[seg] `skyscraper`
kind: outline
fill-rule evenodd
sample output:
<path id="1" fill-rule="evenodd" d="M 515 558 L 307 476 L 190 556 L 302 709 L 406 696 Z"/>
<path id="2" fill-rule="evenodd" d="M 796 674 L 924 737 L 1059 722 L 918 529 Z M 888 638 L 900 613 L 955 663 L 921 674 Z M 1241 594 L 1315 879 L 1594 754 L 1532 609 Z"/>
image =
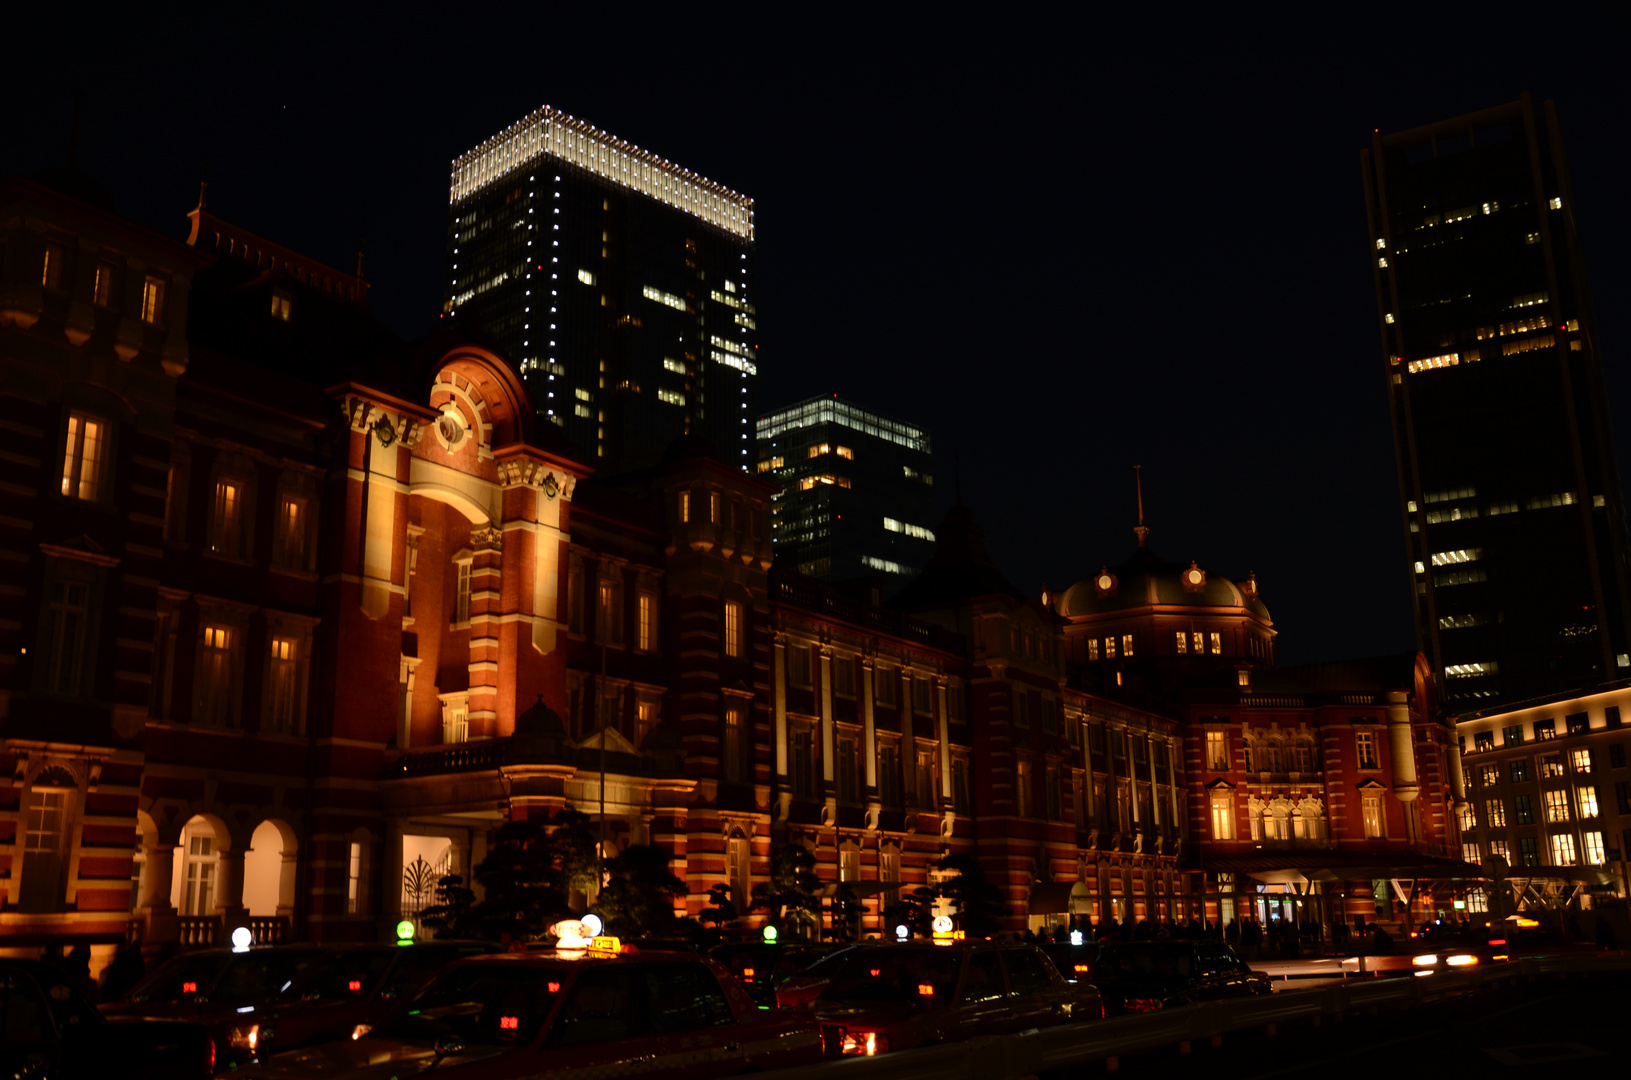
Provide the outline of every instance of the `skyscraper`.
<path id="1" fill-rule="evenodd" d="M 772 530 L 776 562 L 808 575 L 834 581 L 877 575 L 898 586 L 925 566 L 935 546 L 929 523 L 935 519 L 930 435 L 921 428 L 871 412 L 835 396 L 808 399 L 758 419 L 758 473 L 769 474 L 785 487 L 772 506 Z"/>
<path id="2" fill-rule="evenodd" d="M 1626 529 L 1592 310 L 1561 133 L 1551 101 L 1538 114 L 1527 95 L 1516 102 L 1395 134 L 1377 134 L 1362 159 L 1373 266 L 1418 640 L 1442 680 L 1449 706 L 1463 713 L 1629 675 Z"/>
<path id="3" fill-rule="evenodd" d="M 610 475 L 653 463 L 680 434 L 705 435 L 730 462 L 750 465 L 757 344 L 753 296 L 754 216 L 752 200 L 546 105 L 452 161 L 447 241 L 448 271 L 443 316 L 472 320 L 506 350 L 521 371 L 538 410 L 563 428 L 581 459 Z"/>

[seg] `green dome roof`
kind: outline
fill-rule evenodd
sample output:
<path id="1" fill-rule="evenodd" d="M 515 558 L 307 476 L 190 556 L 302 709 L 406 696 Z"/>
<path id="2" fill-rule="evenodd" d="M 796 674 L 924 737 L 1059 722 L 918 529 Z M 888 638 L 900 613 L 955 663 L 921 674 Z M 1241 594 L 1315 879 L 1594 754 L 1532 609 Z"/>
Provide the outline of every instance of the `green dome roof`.
<path id="1" fill-rule="evenodd" d="M 1212 573 L 1192 562 L 1187 564 L 1166 561 L 1147 547 L 1139 547 L 1127 561 L 1083 579 L 1066 590 L 1059 604 L 1060 614 L 1067 617 L 1103 614 L 1151 606 L 1241 608 L 1268 620 L 1269 612 L 1258 597 L 1248 595 L 1238 584 L 1223 575 Z M 1188 584 L 1185 577 L 1197 570 L 1204 580 L 1198 584 Z M 1100 589 L 1100 580 L 1106 573 L 1114 579 L 1109 589 Z"/>

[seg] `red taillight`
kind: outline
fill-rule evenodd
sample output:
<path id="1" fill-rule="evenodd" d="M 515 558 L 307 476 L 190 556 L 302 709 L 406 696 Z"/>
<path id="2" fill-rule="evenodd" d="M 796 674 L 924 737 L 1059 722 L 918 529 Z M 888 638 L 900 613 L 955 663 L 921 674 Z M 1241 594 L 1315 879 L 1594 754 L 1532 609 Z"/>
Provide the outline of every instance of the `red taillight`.
<path id="1" fill-rule="evenodd" d="M 561 983 L 557 982 L 550 982 L 548 985 L 548 992 L 552 994 L 560 992 Z"/>
<path id="2" fill-rule="evenodd" d="M 1508 943 L 1506 939 L 1492 939 L 1487 943 L 1491 946 L 1504 946 Z"/>
<path id="3" fill-rule="evenodd" d="M 742 972 L 743 976 L 749 978 L 753 977 L 755 974 L 755 968 L 744 968 Z"/>
<path id="4" fill-rule="evenodd" d="M 931 997 L 934 995 L 934 986 L 931 984 L 918 984 L 917 991 L 920 996 Z"/>
<path id="5" fill-rule="evenodd" d="M 1089 972 L 1089 965 L 1085 964 L 1076 964 L 1074 967 L 1074 971 L 1078 973 L 1085 973 Z"/>
<path id="6" fill-rule="evenodd" d="M 182 991 L 184 994 L 197 992 L 197 983 L 189 981 L 182 984 Z"/>
<path id="7" fill-rule="evenodd" d="M 216 1051 L 215 1042 L 212 1036 L 208 1041 L 208 1072 L 213 1074 L 216 1060 Z"/>
<path id="8" fill-rule="evenodd" d="M 361 980 L 350 980 L 348 983 L 348 990 L 352 992 L 359 992 L 362 987 Z"/>
<path id="9" fill-rule="evenodd" d="M 872 977 L 876 977 L 880 975 L 881 969 L 870 969 L 870 974 Z"/>
<path id="10" fill-rule="evenodd" d="M 519 1023 L 519 1018 L 514 1016 L 500 1016 L 500 1028 L 503 1029 L 513 1030 L 518 1029 Z"/>

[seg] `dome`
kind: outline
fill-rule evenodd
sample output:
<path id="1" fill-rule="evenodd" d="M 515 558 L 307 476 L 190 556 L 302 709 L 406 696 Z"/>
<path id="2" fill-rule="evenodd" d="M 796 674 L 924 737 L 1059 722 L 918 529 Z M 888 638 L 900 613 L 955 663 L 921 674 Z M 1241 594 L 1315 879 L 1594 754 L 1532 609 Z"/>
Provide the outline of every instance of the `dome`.
<path id="1" fill-rule="evenodd" d="M 1225 576 L 1210 572 L 1196 563 L 1168 562 L 1147 547 L 1140 546 L 1124 563 L 1106 568 L 1076 583 L 1066 590 L 1059 603 L 1059 614 L 1068 617 L 1092 616 L 1151 606 L 1243 608 L 1267 620 L 1270 616 L 1262 601 Z M 1249 578 L 1247 587 L 1255 594 L 1255 582 Z"/>

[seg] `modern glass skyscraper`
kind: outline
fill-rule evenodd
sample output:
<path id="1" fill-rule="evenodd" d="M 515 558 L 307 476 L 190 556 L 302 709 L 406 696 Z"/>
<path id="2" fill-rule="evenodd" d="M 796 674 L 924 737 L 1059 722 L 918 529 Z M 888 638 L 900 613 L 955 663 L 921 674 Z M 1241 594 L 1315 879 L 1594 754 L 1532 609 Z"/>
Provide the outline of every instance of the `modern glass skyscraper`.
<path id="1" fill-rule="evenodd" d="M 1537 112 L 1527 95 L 1517 102 L 1399 133 L 1377 134 L 1362 160 L 1385 374 L 1393 421 L 1402 515 L 1420 648 L 1430 656 L 1450 706 L 1466 713 L 1629 675 L 1626 528 L 1593 316 L 1561 133 L 1551 101 Z"/>
<path id="2" fill-rule="evenodd" d="M 583 460 L 609 475 L 649 465 L 681 434 L 705 435 L 724 460 L 750 466 L 757 344 L 753 297 L 754 213 L 752 200 L 546 105 L 452 162 L 447 242 L 448 264 L 444 316 L 473 320 L 505 349 L 522 373 L 539 412 L 560 425 Z"/>
<path id="3" fill-rule="evenodd" d="M 930 437 L 924 429 L 870 412 L 835 396 L 812 398 L 759 418 L 757 470 L 785 486 L 771 508 L 775 561 L 807 575 L 831 581 L 881 575 L 892 587 L 902 585 L 926 564 L 934 549 L 933 470 Z"/>

